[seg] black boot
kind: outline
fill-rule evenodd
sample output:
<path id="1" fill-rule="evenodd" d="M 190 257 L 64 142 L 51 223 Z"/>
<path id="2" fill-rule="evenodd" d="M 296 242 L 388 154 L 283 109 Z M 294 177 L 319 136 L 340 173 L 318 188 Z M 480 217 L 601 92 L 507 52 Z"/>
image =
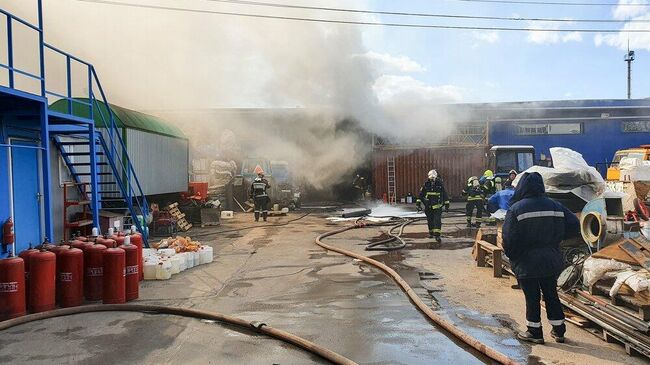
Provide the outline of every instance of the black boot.
<path id="1" fill-rule="evenodd" d="M 267 212 L 263 212 L 262 215 L 264 223 L 265 221 L 266 223 L 268 214 Z"/>
<path id="2" fill-rule="evenodd" d="M 259 212 L 255 212 L 254 214 L 255 218 L 255 221 L 258 222 L 260 217 L 260 213 Z"/>
<path id="3" fill-rule="evenodd" d="M 440 234 L 436 234 L 435 237 L 435 239 L 437 243 L 441 243 L 441 238 Z"/>
<path id="4" fill-rule="evenodd" d="M 428 237 L 429 238 L 433 238 L 434 236 L 435 235 L 431 232 L 429 232 Z"/>
<path id="5" fill-rule="evenodd" d="M 472 228 L 473 226 L 470 219 L 469 221 L 468 219 L 467 224 L 467 228 Z"/>
<path id="6" fill-rule="evenodd" d="M 567 325 L 563 324 L 558 326 L 553 326 L 553 327 L 551 331 L 551 337 L 555 339 L 556 342 L 560 343 L 564 343 L 565 339 L 564 335 L 566 331 L 566 326 Z"/>
<path id="7" fill-rule="evenodd" d="M 537 328 L 532 327 L 528 327 L 528 330 L 525 332 L 519 332 L 517 335 L 518 339 L 528 342 L 536 344 L 544 344 L 543 334 L 542 329 L 541 327 Z"/>

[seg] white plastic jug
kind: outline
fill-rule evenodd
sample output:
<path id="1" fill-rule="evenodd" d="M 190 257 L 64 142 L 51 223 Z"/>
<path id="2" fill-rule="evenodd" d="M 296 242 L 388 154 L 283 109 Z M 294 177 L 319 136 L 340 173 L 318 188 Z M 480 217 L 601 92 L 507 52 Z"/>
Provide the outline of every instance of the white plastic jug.
<path id="1" fill-rule="evenodd" d="M 156 272 L 158 264 L 158 260 L 156 258 L 154 262 L 154 260 L 146 260 L 144 263 L 143 270 L 144 280 L 155 280 L 156 278 Z"/>
<path id="2" fill-rule="evenodd" d="M 187 267 L 188 269 L 193 267 L 195 266 L 193 253 L 189 252 L 182 253 L 183 256 L 184 254 L 187 263 Z"/>
<path id="3" fill-rule="evenodd" d="M 201 246 L 200 250 L 201 260 L 201 264 L 204 264 L 213 262 L 213 248 L 210 246 Z"/>
<path id="4" fill-rule="evenodd" d="M 176 253 L 175 249 L 163 248 L 165 249 L 159 249 L 158 251 L 158 255 L 170 257 L 175 255 Z"/>
<path id="5" fill-rule="evenodd" d="M 170 260 L 172 265 L 171 269 L 171 273 L 172 275 L 177 274 L 180 272 L 180 264 L 181 258 L 176 256 L 174 256 L 170 258 Z"/>
<path id="6" fill-rule="evenodd" d="M 197 252 L 192 252 L 194 260 L 194 265 L 197 266 L 201 264 L 200 257 L 200 252 L 196 251 Z"/>
<path id="7" fill-rule="evenodd" d="M 172 264 L 170 260 L 168 259 L 164 259 L 159 262 L 156 269 L 156 279 L 159 280 L 167 280 L 171 278 L 172 274 Z"/>
<path id="8" fill-rule="evenodd" d="M 187 258 L 185 254 L 184 253 L 180 253 L 174 256 L 180 260 L 179 268 L 180 272 L 184 271 L 188 268 L 187 265 Z"/>

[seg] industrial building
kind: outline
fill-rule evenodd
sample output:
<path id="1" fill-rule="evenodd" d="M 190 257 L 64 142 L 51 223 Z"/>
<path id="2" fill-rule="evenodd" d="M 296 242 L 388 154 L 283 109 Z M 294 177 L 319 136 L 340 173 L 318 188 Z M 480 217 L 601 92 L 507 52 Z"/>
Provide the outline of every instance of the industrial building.
<path id="1" fill-rule="evenodd" d="M 1 9 L 0 13 L 6 19 L 8 51 L 0 66 L 1 81 L 0 88 L 0 191 L 5 198 L 0 203 L 0 222 L 14 225 L 14 244 L 2 241 L 0 259 L 46 241 L 55 242 L 77 232 L 88 233 L 92 227 L 100 227 L 101 212 L 108 212 L 121 217 L 121 222 L 134 224 L 147 240 L 147 231 L 142 218 L 148 215 L 148 196 L 186 191 L 188 179 L 188 141 L 181 131 L 157 118 L 109 104 L 96 69 L 88 62 L 45 42 L 40 4 L 37 24 L 33 24 Z M 19 44 L 11 29 L 27 30 L 37 41 L 34 45 Z M 56 64 L 65 64 L 64 74 L 47 74 L 45 70 L 59 70 Z M 65 80 L 63 88 L 50 80 Z M 20 61 L 14 54 L 22 54 Z M 31 51 L 26 60 L 27 49 Z"/>
<path id="2" fill-rule="evenodd" d="M 466 180 L 469 176 L 482 174 L 487 167 L 487 152 L 492 145 L 526 145 L 535 147 L 537 164 L 551 165 L 549 149 L 556 146 L 570 148 L 582 154 L 587 163 L 596 167 L 603 175 L 617 150 L 650 143 L 650 99 L 635 99 L 630 100 L 580 100 L 475 104 L 453 104 L 440 107 L 442 113 L 449 119 L 444 122 L 457 125 L 453 133 L 443 139 L 428 143 L 411 144 L 393 143 L 377 138 L 373 145 L 373 195 L 378 199 L 394 195 L 398 201 L 409 193 L 416 194 L 429 169 L 436 168 L 444 179 L 452 197 L 458 199 Z"/>

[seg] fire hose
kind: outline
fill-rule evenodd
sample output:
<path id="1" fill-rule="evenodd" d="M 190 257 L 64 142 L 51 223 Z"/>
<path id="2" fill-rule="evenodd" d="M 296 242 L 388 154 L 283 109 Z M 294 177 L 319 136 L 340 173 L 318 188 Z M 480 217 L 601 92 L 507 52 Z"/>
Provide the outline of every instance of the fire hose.
<path id="1" fill-rule="evenodd" d="M 341 355 L 307 340 L 287 332 L 269 326 L 260 322 L 250 322 L 240 318 L 219 313 L 194 309 L 155 305 L 133 304 L 94 304 L 84 306 L 58 309 L 24 316 L 0 322 L 0 331 L 16 326 L 36 321 L 57 317 L 96 312 L 103 312 L 112 311 L 150 313 L 171 315 L 216 321 L 236 326 L 286 342 L 308 352 L 319 356 L 334 364 L 341 365 L 357 365 L 357 363 Z"/>
<path id="2" fill-rule="evenodd" d="M 386 265 L 378 261 L 363 255 L 338 247 L 326 244 L 321 241 L 325 238 L 354 229 L 365 227 L 357 224 L 358 225 L 348 226 L 319 235 L 314 242 L 324 249 L 332 251 L 357 259 L 376 267 L 380 269 L 393 279 L 409 298 L 416 308 L 436 324 L 460 340 L 481 353 L 498 362 L 505 365 L 518 365 L 519 362 L 496 350 L 483 343 L 454 325 L 454 324 L 438 315 L 421 300 L 415 292 L 398 273 Z"/>

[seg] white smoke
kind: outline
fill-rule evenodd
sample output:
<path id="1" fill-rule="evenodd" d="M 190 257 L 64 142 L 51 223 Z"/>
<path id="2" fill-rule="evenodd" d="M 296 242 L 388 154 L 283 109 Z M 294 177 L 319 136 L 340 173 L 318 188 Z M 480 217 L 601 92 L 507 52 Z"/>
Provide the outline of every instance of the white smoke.
<path id="1" fill-rule="evenodd" d="M 408 57 L 373 52 L 364 46 L 362 28 L 358 26 L 252 18 L 118 6 L 72 0 L 44 0 L 45 35 L 47 41 L 93 64 L 112 103 L 137 110 L 152 111 L 167 116 L 187 133 L 196 147 L 218 143 L 225 130 L 232 131 L 242 154 L 288 160 L 296 166 L 300 174 L 317 185 L 324 185 L 352 171 L 362 160 L 368 148 L 357 133 L 336 130 L 337 123 L 345 119 L 355 120 L 363 130 L 398 140 L 408 140 L 425 136 L 431 140 L 442 139 L 453 127 L 451 119 L 433 105 L 462 100 L 463 90 L 450 85 L 432 86 L 415 79 L 411 74 L 425 71 L 424 67 Z M 264 8 L 199 1 L 151 0 L 136 2 L 142 4 L 210 10 L 348 20 L 371 20 L 362 15 L 336 14 L 302 10 Z M 177 111 L 214 110 L 220 108 L 259 108 L 278 109 L 295 108 L 303 111 L 272 123 L 245 113 L 228 118 L 208 112 L 199 115 Z M 49 85 L 59 91 L 64 89 L 64 68 L 59 60 L 48 62 L 47 73 Z M 11 11 L 30 12 L 31 1 L 7 0 L 1 5 Z M 308 4 L 345 7 L 350 2 L 318 0 Z M 78 95 L 84 91 L 84 77 L 82 71 L 73 80 Z M 358 8 L 369 7 L 366 2 L 354 3 Z"/>

